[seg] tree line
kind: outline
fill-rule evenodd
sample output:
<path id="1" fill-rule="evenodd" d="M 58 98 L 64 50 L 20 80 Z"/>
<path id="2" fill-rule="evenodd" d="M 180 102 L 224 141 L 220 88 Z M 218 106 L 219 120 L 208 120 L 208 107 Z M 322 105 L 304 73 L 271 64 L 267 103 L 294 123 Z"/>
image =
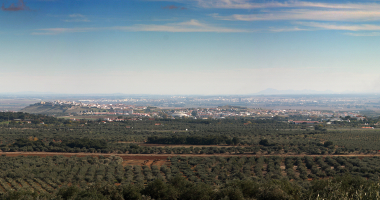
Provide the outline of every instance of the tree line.
<path id="1" fill-rule="evenodd" d="M 252 199 L 263 200 L 286 200 L 309 199 L 366 199 L 371 200 L 380 198 L 379 192 L 380 188 L 379 182 L 368 181 L 362 178 L 348 176 L 338 177 L 334 179 L 322 180 L 314 181 L 308 184 L 304 185 L 286 180 L 254 181 L 252 180 L 235 180 L 225 184 L 218 186 L 209 185 L 204 183 L 193 183 L 180 176 L 175 176 L 166 183 L 160 179 L 156 179 L 145 186 L 129 184 L 117 186 L 109 184 L 96 183 L 98 184 L 82 187 L 74 186 L 65 186 L 58 189 L 52 194 L 41 192 L 26 190 L 16 191 L 0 194 L 0 198 L 5 200 L 24 199 L 67 199 L 77 200 L 88 199 L 111 200 L 148 200 L 152 199 L 171 200 L 196 200 L 200 199 L 209 200 L 229 199 L 236 200 Z"/>
<path id="2" fill-rule="evenodd" d="M 156 144 L 179 144 L 200 145 L 221 145 L 219 144 L 235 145 L 239 144 L 239 140 L 237 137 L 233 137 L 232 139 L 226 136 L 176 136 L 172 135 L 174 136 L 169 137 L 149 136 L 147 139 L 147 143 Z"/>

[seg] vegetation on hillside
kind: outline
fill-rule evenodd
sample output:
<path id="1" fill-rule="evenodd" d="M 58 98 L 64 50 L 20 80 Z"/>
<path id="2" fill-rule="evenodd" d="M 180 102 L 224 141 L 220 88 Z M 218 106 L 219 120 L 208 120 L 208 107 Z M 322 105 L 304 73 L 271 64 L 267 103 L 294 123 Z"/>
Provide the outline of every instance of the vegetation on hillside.
<path id="1" fill-rule="evenodd" d="M 377 199 L 379 193 L 380 157 L 360 157 L 360 155 L 378 154 L 380 135 L 377 129 L 360 129 L 365 123 L 375 127 L 378 119 L 369 119 L 363 122 L 356 121 L 352 123 L 342 122 L 330 125 L 324 124 L 291 124 L 275 119 L 253 119 L 239 118 L 218 120 L 129 118 L 119 122 L 109 122 L 102 120 L 78 120 L 60 119 L 43 115 L 20 113 L 0 113 L 0 151 L 5 152 L 64 152 L 109 153 L 100 155 L 114 155 L 109 157 L 77 157 L 49 156 L 45 158 L 37 157 L 16 157 L 0 156 L 0 199 L 18 199 L 29 198 L 50 199 L 54 198 L 71 199 L 257 199 L 355 199 Z M 162 164 L 123 165 L 121 156 L 127 154 L 162 154 L 169 158 Z M 205 154 L 218 156 L 191 157 L 191 155 Z M 358 154 L 351 157 L 344 157 L 345 154 Z M 175 156 L 183 154 L 187 157 Z"/>
<path id="2" fill-rule="evenodd" d="M 27 198 L 40 199 L 161 199 L 316 199 L 379 199 L 379 167 L 380 158 L 370 158 L 361 160 L 356 158 L 329 157 L 325 158 L 321 157 L 316 158 L 308 157 L 289 158 L 271 157 L 266 158 L 260 157 L 215 157 L 205 158 L 183 157 L 173 157 L 169 159 L 167 164 L 160 166 L 155 165 L 145 166 L 122 166 L 122 159 L 116 156 L 106 157 L 70 157 L 56 156 L 43 158 L 37 157 L 12 157 L 0 156 L 0 199 L 23 199 Z M 281 168 L 284 164 L 286 168 Z"/>

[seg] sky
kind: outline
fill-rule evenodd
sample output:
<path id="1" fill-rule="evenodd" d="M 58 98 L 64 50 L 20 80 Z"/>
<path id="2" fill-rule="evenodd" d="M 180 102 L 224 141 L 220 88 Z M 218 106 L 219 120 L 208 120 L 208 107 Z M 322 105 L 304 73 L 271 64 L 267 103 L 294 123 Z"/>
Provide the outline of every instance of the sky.
<path id="1" fill-rule="evenodd" d="M 0 0 L 0 93 L 25 92 L 39 92 L 67 94 L 100 94 L 113 93 L 136 94 L 203 95 L 230 95 L 253 94 L 265 89 L 333 91 L 337 93 L 380 93 L 380 1 L 352 1 L 332 0 L 328 1 L 220 0 Z"/>

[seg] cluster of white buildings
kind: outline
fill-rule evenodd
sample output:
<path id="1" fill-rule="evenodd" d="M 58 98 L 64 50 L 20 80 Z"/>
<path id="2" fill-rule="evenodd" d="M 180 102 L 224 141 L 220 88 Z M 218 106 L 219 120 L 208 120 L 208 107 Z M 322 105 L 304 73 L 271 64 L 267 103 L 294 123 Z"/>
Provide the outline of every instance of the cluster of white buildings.
<path id="1" fill-rule="evenodd" d="M 191 117 L 201 119 L 218 119 L 230 117 L 247 117 L 270 118 L 278 116 L 280 117 L 303 116 L 304 118 L 317 119 L 328 119 L 331 121 L 338 121 L 347 117 L 354 118 L 358 120 L 364 120 L 365 118 L 357 111 L 348 112 L 334 111 L 303 110 L 289 109 L 275 109 L 247 108 L 235 106 L 228 106 L 209 108 L 173 108 L 173 109 L 142 106 L 126 105 L 117 101 L 115 104 L 101 104 L 87 100 L 86 103 L 81 102 L 56 100 L 52 102 L 41 102 L 41 104 L 54 106 L 58 105 L 65 106 L 78 106 L 85 109 L 79 114 L 90 115 L 127 115 L 141 117 L 169 117 L 174 118 Z M 248 99 L 236 99 L 236 101 L 244 101 Z"/>

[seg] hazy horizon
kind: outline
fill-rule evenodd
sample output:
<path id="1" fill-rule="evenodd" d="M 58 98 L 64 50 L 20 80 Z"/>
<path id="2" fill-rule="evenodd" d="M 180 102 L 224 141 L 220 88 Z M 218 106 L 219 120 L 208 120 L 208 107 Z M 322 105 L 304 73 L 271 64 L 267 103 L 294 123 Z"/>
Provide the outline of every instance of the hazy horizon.
<path id="1" fill-rule="evenodd" d="M 11 95 L 22 96 L 45 95 L 49 95 L 53 96 L 56 95 L 60 96 L 63 95 L 82 96 L 80 95 L 87 96 L 105 96 L 109 95 L 114 96 L 121 95 L 128 96 L 190 96 L 188 97 L 197 96 L 269 96 L 276 95 L 280 96 L 285 95 L 283 96 L 290 95 L 321 95 L 319 96 L 329 95 L 376 95 L 380 94 L 375 92 L 371 93 L 367 92 L 350 92 L 352 91 L 337 92 L 325 90 L 326 91 L 306 90 L 279 90 L 271 88 L 268 88 L 263 90 L 256 93 L 244 94 L 186 94 L 174 94 L 176 93 L 168 94 L 160 94 L 138 93 L 122 93 L 118 92 L 112 93 L 66 93 L 44 92 L 23 91 L 21 92 L 8 92 L 0 93 L 0 95 Z"/>

